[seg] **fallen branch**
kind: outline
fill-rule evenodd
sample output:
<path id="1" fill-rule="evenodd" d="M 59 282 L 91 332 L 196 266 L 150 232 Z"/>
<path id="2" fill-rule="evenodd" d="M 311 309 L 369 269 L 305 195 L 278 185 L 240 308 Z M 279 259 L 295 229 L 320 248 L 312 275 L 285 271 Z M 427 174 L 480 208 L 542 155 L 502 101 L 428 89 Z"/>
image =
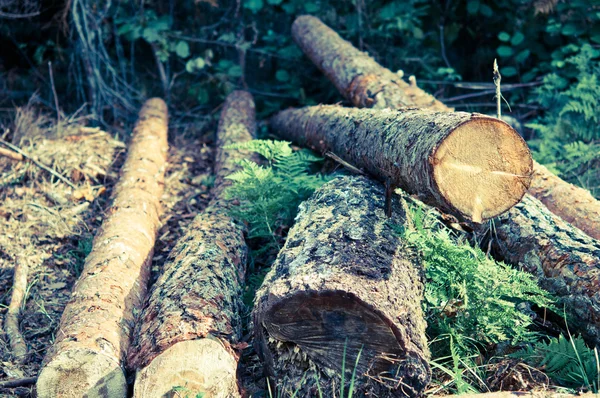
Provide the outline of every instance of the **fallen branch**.
<path id="1" fill-rule="evenodd" d="M 425 322 L 421 304 L 424 292 L 423 277 L 417 254 L 399 235 L 395 228 L 407 228 L 407 204 L 404 196 L 394 195 L 392 205 L 394 210 L 391 218 L 386 217 L 382 198 L 384 190 L 381 185 L 360 175 L 335 179 L 318 189 L 311 198 L 301 205 L 294 225 L 289 232 L 286 242 L 257 294 L 253 311 L 255 347 L 264 361 L 268 375 L 300 396 L 313 396 L 312 387 L 318 383 L 325 396 L 333 396 L 342 387 L 343 379 L 349 384 L 356 362 L 356 396 L 421 396 L 430 379 L 429 355 L 425 333 Z"/>
<path id="2" fill-rule="evenodd" d="M 325 75 L 331 80 L 341 93 L 357 107 L 388 108 L 416 107 L 448 112 L 452 110 L 416 85 L 411 85 L 403 81 L 401 76 L 381 66 L 371 57 L 355 48 L 317 18 L 312 16 L 299 16 L 292 26 L 292 35 L 294 40 L 304 52 Z M 600 201 L 592 197 L 588 191 L 568 183 L 551 173 L 544 167 L 534 161 L 534 172 L 531 184 L 530 192 L 556 214 L 596 239 L 600 239 Z"/>
<path id="3" fill-rule="evenodd" d="M 126 397 L 127 385 L 123 367 L 134 323 L 134 311 L 141 306 L 145 295 L 156 234 L 159 226 L 160 205 L 167 152 L 167 107 L 163 100 L 155 98 L 147 100 L 140 112 L 120 178 L 113 191 L 112 205 L 106 212 L 106 218 L 94 239 L 92 250 L 86 260 L 83 271 L 73 289 L 72 298 L 65 308 L 56 337 L 56 341 L 47 354 L 37 384 L 38 398 L 95 396 Z"/>
<path id="4" fill-rule="evenodd" d="M 460 112 L 436 112 L 416 109 L 386 110 L 345 108 L 328 105 L 281 111 L 270 120 L 274 131 L 282 137 L 322 153 L 331 151 L 349 163 L 384 182 L 388 180 L 394 185 L 412 194 L 417 194 L 424 202 L 441 208 L 463 218 L 477 222 L 496 216 L 506 211 L 520 200 L 527 190 L 531 171 L 531 155 L 523 139 L 507 124 L 497 119 L 483 115 Z"/>
<path id="5" fill-rule="evenodd" d="M 236 374 L 238 358 L 234 345 L 240 342 L 242 325 L 241 314 L 243 306 L 241 299 L 246 265 L 247 249 L 244 239 L 244 228 L 228 216 L 229 201 L 225 200 L 222 193 L 231 182 L 224 179 L 239 168 L 238 162 L 248 156 L 247 152 L 223 148 L 227 145 L 251 140 L 255 130 L 255 112 L 253 98 L 248 92 L 236 91 L 228 96 L 222 111 L 217 136 L 217 150 L 215 162 L 215 184 L 213 190 L 214 198 L 205 211 L 197 216 L 174 248 L 164 266 L 164 272 L 154 285 L 141 314 L 129 355 L 128 367 L 137 372 L 133 397 L 146 398 L 170 396 L 176 386 L 184 387 L 187 395 L 193 396 L 203 393 L 214 398 L 239 397 Z"/>
<path id="6" fill-rule="evenodd" d="M 27 377 L 25 378 L 18 379 L 12 380 L 0 381 L 0 389 L 7 389 L 11 388 L 24 387 L 32 385 L 37 381 L 37 377 Z"/>
<path id="7" fill-rule="evenodd" d="M 76 186 L 72 182 L 62 175 L 55 170 L 45 165 L 26 153 L 16 146 L 5 141 L 0 139 L 0 144 L 4 145 L 10 149 L 23 157 L 29 160 L 37 166 L 44 170 L 48 172 L 62 181 L 75 190 Z"/>
<path id="8" fill-rule="evenodd" d="M 22 161 L 24 159 L 23 155 L 20 154 L 16 152 L 3 148 L 0 147 L 0 156 L 8 157 L 9 158 L 13 160 L 20 161 Z"/>
<path id="9" fill-rule="evenodd" d="M 27 356 L 27 346 L 19 328 L 19 319 L 22 306 L 23 307 L 25 296 L 27 290 L 28 268 L 27 260 L 20 255 L 16 260 L 14 271 L 12 291 L 10 303 L 6 314 L 4 326 L 5 332 L 10 342 L 12 355 L 17 363 L 21 364 L 25 363 Z"/>

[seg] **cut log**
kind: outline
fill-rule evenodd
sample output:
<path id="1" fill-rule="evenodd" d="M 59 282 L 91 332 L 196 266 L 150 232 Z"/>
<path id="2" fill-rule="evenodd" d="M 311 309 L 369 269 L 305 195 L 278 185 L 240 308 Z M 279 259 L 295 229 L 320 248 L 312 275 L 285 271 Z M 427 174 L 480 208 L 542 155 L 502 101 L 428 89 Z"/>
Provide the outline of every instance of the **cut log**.
<path id="1" fill-rule="evenodd" d="M 342 95 L 358 107 L 379 108 L 397 108 L 410 106 L 448 112 L 452 110 L 415 85 L 404 82 L 401 75 L 394 73 L 378 64 L 373 58 L 355 48 L 317 18 L 312 16 L 299 16 L 292 26 L 293 38 L 303 51 L 315 64 L 335 85 Z M 596 239 L 600 239 L 600 201 L 592 197 L 588 191 L 568 183 L 556 176 L 534 161 L 534 172 L 531 185 L 530 193 L 545 204 L 552 212 L 579 228 Z"/>
<path id="2" fill-rule="evenodd" d="M 238 358 L 233 346 L 241 340 L 241 313 L 243 305 L 241 301 L 247 254 L 243 226 L 235 223 L 228 215 L 229 202 L 222 195 L 224 188 L 231 183 L 224 178 L 239 167 L 237 162 L 248 156 L 247 152 L 223 148 L 227 145 L 251 140 L 255 132 L 254 103 L 250 93 L 235 91 L 227 97 L 221 116 L 217 135 L 214 198 L 205 211 L 194 219 L 187 232 L 178 242 L 165 264 L 165 270 L 154 285 L 141 315 L 129 356 L 129 367 L 137 372 L 133 397 L 146 398 L 161 397 L 174 393 L 174 387 L 181 387 L 189 397 L 202 392 L 204 398 L 239 397 L 236 375 Z"/>
<path id="3" fill-rule="evenodd" d="M 522 138 L 505 122 L 484 115 L 461 112 L 448 113 L 414 109 L 384 110 L 345 108 L 337 106 L 317 106 L 300 109 L 282 111 L 271 119 L 271 125 L 276 133 L 284 138 L 323 153 L 330 151 L 344 160 L 383 181 L 389 180 L 393 184 L 412 194 L 418 194 L 422 201 L 445 210 L 463 218 L 477 222 L 499 215 L 518 203 L 528 188 L 532 166 L 530 151 Z"/>
<path id="4" fill-rule="evenodd" d="M 477 232 L 481 236 L 486 236 L 490 240 L 492 252 L 496 258 L 518 266 L 522 269 L 536 276 L 541 286 L 558 298 L 557 308 L 566 310 L 568 327 L 571 331 L 580 333 L 591 344 L 600 346 L 600 242 L 594 239 L 550 212 L 540 201 L 527 193 L 520 203 L 489 225 L 482 225 Z M 486 246 L 487 240 L 482 245 Z"/>
<path id="5" fill-rule="evenodd" d="M 83 271 L 73 289 L 72 297 L 65 308 L 53 347 L 49 350 L 37 382 L 37 397 L 126 397 L 127 385 L 123 368 L 134 321 L 134 311 L 141 306 L 145 295 L 156 234 L 159 226 L 160 200 L 163 190 L 163 180 L 168 146 L 167 141 L 167 107 L 163 100 L 155 98 L 147 100 L 140 112 L 120 179 L 114 189 L 111 207 L 106 212 L 106 218 L 94 240 L 92 250 L 86 260 Z"/>
<path id="6" fill-rule="evenodd" d="M 338 394 L 341 381 L 344 352 L 346 363 L 345 381 L 350 380 L 357 357 L 361 354 L 355 373 L 360 379 L 357 396 L 370 392 L 380 396 L 420 396 L 430 379 L 424 317 L 421 306 L 424 292 L 424 279 L 418 257 L 394 230 L 394 225 L 405 226 L 406 202 L 397 194 L 392 201 L 393 215 L 390 219 L 384 214 L 383 187 L 364 177 L 344 177 L 335 179 L 317 190 L 314 195 L 300 206 L 299 213 L 285 243 L 257 295 L 253 312 L 255 347 L 265 362 L 267 372 L 281 386 L 286 386 L 292 391 L 301 388 L 297 396 L 316 396 L 316 377 L 324 394 Z"/>

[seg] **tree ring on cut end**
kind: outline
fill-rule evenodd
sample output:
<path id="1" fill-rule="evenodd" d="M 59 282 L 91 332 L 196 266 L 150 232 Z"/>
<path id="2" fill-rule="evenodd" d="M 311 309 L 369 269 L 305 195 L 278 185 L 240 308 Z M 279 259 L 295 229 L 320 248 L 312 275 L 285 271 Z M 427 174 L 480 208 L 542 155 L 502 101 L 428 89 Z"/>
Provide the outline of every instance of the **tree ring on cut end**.
<path id="1" fill-rule="evenodd" d="M 533 162 L 529 148 L 520 135 L 506 123 L 496 118 L 481 116 L 477 116 L 455 128 L 438 147 L 434 152 L 432 161 L 434 180 L 440 192 L 448 203 L 469 219 L 479 223 L 503 213 L 519 202 L 529 187 L 533 168 Z"/>

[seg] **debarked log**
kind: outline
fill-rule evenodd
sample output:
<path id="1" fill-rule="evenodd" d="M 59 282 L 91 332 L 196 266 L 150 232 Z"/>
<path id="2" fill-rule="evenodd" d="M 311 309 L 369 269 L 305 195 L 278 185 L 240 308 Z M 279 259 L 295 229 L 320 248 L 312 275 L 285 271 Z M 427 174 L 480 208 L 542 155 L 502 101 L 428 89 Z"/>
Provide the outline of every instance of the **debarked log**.
<path id="1" fill-rule="evenodd" d="M 343 372 L 347 383 L 355 369 L 359 394 L 371 392 L 385 396 L 419 396 L 430 380 L 425 324 L 421 303 L 424 292 L 424 278 L 418 256 L 398 234 L 396 229 L 405 226 L 407 206 L 402 196 L 395 195 L 392 202 L 393 214 L 391 219 L 386 217 L 382 197 L 384 190 L 381 185 L 364 177 L 342 177 L 333 180 L 317 190 L 311 198 L 303 203 L 285 244 L 257 294 L 253 316 L 256 349 L 265 362 L 266 370 L 279 386 L 288 386 L 292 392 L 299 389 L 299 396 L 313 396 L 319 387 L 326 396 L 338 395 Z"/>
<path id="2" fill-rule="evenodd" d="M 134 129 L 130 146 L 119 180 L 113 191 L 112 204 L 106 213 L 106 217 L 93 242 L 92 250 L 86 259 L 82 273 L 74 287 L 72 296 L 63 313 L 55 342 L 47 354 L 37 382 L 37 393 L 40 398 L 61 397 L 127 397 L 127 386 L 124 370 L 124 361 L 130 341 L 134 320 L 134 311 L 141 307 L 146 291 L 156 234 L 159 228 L 160 200 L 163 190 L 163 180 L 168 147 L 167 140 L 168 121 L 167 106 L 163 100 L 156 98 L 146 101 L 139 114 L 138 121 Z"/>
<path id="3" fill-rule="evenodd" d="M 236 91 L 227 96 L 222 112 L 217 133 L 214 197 L 205 211 L 197 216 L 172 251 L 164 266 L 164 272 L 154 285 L 141 314 L 129 355 L 128 365 L 136 374 L 134 397 L 145 398 L 162 397 L 175 393 L 176 387 L 191 397 L 201 393 L 204 398 L 224 398 L 239 397 L 236 374 L 239 355 L 235 348 L 241 337 L 242 292 L 246 267 L 247 249 L 244 239 L 244 228 L 228 216 L 229 201 L 223 195 L 224 190 L 231 182 L 224 178 L 239 168 L 238 161 L 248 157 L 247 151 L 225 149 L 227 145 L 251 140 L 255 132 L 255 108 L 252 96 L 248 92 Z"/>
<path id="4" fill-rule="evenodd" d="M 292 26 L 293 39 L 318 68 L 332 81 L 341 94 L 356 106 L 379 109 L 390 108 L 395 109 L 410 106 L 451 113 L 451 109 L 417 86 L 415 79 L 409 84 L 404 81 L 401 74 L 394 73 L 380 65 L 369 55 L 360 51 L 317 18 L 312 16 L 299 16 Z M 595 198 L 586 190 L 568 183 L 555 175 L 534 160 L 534 171 L 529 192 L 549 208 L 552 212 L 596 239 L 600 239 L 600 201 Z"/>
<path id="5" fill-rule="evenodd" d="M 530 151 L 522 138 L 507 123 L 485 115 L 460 112 L 448 113 L 406 108 L 401 110 L 358 109 L 327 105 L 281 111 L 271 119 L 271 126 L 279 136 L 322 153 L 330 151 L 344 160 L 383 181 L 388 180 L 394 185 L 411 194 L 417 194 L 422 201 L 465 219 L 477 222 L 500 215 L 519 202 L 529 186 L 532 163 Z"/>

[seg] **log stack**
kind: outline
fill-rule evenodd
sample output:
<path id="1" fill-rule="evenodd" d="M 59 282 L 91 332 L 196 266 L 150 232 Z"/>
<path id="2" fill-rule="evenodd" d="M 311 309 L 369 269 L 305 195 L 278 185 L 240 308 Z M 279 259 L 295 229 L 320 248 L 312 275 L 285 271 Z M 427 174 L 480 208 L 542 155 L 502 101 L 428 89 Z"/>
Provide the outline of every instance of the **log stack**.
<path id="1" fill-rule="evenodd" d="M 247 249 L 244 239 L 244 227 L 234 222 L 227 213 L 231 203 L 223 197 L 223 191 L 231 182 L 225 178 L 239 167 L 237 162 L 249 156 L 246 152 L 224 148 L 228 145 L 251 140 L 255 132 L 255 109 L 252 97 L 248 92 L 235 91 L 226 98 L 217 133 L 217 151 L 214 171 L 216 178 L 213 190 L 214 198 L 206 209 L 194 219 L 187 232 L 178 242 L 165 263 L 163 273 L 154 285 L 140 316 L 128 358 L 129 367 L 136 375 L 133 397 L 146 398 L 170 396 L 179 387 L 187 397 L 199 394 L 206 398 L 227 398 L 240 396 L 236 376 L 238 357 L 235 345 L 240 342 L 242 325 L 241 317 L 243 305 L 241 299 L 246 267 Z"/>

